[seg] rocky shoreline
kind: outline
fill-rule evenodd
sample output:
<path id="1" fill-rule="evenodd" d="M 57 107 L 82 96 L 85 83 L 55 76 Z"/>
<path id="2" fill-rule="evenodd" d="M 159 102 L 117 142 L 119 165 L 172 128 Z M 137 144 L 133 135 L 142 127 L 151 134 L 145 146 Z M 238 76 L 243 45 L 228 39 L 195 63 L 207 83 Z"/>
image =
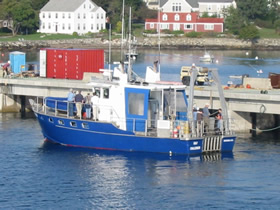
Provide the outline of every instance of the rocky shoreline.
<path id="1" fill-rule="evenodd" d="M 161 49 L 196 49 L 219 50 L 251 50 L 255 49 L 260 50 L 280 50 L 280 39 L 260 39 L 255 43 L 248 41 L 244 41 L 239 39 L 229 38 L 197 38 L 175 37 L 161 38 Z M 36 49 L 48 47 L 55 48 L 102 48 L 107 49 L 110 41 L 100 38 L 88 38 L 86 39 L 78 39 L 56 40 L 37 40 L 33 41 L 25 40 L 9 42 L 0 42 L 0 50 L 5 50 Z M 137 45 L 138 49 L 143 48 L 158 48 L 158 37 L 147 37 L 145 38 L 137 38 Z M 114 39 L 111 43 L 112 48 L 120 48 L 120 39 Z"/>

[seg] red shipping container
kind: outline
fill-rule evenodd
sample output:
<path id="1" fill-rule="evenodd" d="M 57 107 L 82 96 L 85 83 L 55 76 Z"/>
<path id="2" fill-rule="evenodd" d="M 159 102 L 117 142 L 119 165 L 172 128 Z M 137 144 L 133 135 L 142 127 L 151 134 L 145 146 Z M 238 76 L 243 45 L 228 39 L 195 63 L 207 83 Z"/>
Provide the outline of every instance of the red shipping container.
<path id="1" fill-rule="evenodd" d="M 50 78 L 73 79 L 82 80 L 84 72 L 88 72 L 99 73 L 99 69 L 104 69 L 104 49 L 58 49 L 48 48 L 42 50 L 46 50 L 46 78 Z"/>

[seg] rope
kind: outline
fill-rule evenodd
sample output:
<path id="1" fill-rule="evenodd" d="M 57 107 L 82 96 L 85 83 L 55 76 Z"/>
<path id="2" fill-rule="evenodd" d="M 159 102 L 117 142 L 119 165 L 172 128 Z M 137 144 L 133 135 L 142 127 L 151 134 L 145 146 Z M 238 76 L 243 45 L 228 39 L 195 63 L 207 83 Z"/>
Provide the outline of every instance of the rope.
<path id="1" fill-rule="evenodd" d="M 253 131 L 259 131 L 266 132 L 276 130 L 280 128 L 280 126 L 277 126 L 277 127 L 269 129 L 262 130 L 260 129 L 250 129 Z"/>

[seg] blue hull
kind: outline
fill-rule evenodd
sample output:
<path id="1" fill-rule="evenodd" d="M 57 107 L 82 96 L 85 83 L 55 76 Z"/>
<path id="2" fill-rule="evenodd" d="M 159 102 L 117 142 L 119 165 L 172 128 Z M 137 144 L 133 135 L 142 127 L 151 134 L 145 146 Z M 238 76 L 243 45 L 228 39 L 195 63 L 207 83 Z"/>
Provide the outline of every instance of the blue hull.
<path id="1" fill-rule="evenodd" d="M 187 140 L 183 140 L 172 138 L 162 138 L 147 136 L 136 136 L 133 132 L 121 130 L 109 123 L 63 118 L 36 113 L 39 122 L 44 136 L 48 140 L 67 146 L 91 148 L 109 150 L 132 151 L 145 152 L 168 153 L 186 155 L 201 154 L 203 151 L 203 138 L 199 138 Z M 236 137 L 225 137 L 222 142 L 222 151 L 232 151 Z"/>

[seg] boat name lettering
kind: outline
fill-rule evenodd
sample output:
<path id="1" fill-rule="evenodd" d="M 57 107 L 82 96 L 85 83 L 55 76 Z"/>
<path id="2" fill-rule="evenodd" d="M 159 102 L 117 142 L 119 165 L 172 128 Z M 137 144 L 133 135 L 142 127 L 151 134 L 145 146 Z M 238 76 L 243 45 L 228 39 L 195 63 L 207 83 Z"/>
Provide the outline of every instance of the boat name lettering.
<path id="1" fill-rule="evenodd" d="M 200 150 L 201 147 L 200 146 L 196 146 L 194 147 L 190 147 L 190 150 Z"/>
<path id="2" fill-rule="evenodd" d="M 194 140 L 193 145 L 198 145 L 198 143 L 199 142 L 195 141 Z"/>
<path id="3" fill-rule="evenodd" d="M 233 142 L 235 140 L 233 139 L 226 139 L 222 142 Z"/>

